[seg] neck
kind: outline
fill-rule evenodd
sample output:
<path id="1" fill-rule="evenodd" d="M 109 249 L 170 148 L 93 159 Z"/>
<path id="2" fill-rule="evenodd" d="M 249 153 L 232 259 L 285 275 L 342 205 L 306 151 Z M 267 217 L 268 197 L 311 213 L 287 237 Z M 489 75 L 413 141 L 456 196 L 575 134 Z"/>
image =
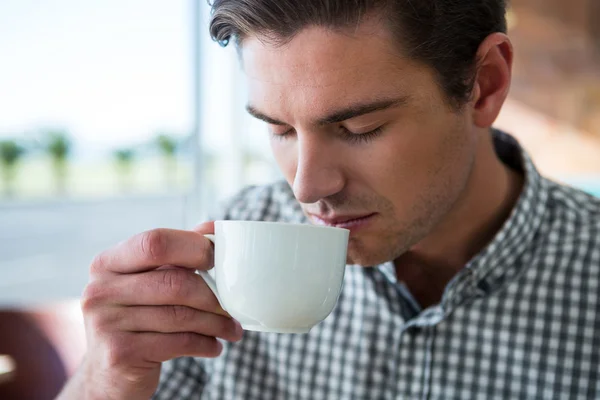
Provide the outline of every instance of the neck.
<path id="1" fill-rule="evenodd" d="M 471 175 L 464 191 L 454 207 L 426 238 L 422 240 L 395 261 L 397 278 L 406 284 L 423 308 L 440 301 L 447 283 L 478 253 L 490 242 L 508 218 L 519 196 L 523 183 L 523 177 L 502 163 L 496 155 L 491 134 L 482 133 Z"/>

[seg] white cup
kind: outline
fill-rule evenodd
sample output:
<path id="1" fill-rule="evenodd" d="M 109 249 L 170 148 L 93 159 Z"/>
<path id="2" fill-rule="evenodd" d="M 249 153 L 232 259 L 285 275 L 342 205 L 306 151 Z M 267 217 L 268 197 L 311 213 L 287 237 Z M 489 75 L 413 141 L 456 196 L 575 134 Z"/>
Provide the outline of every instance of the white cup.
<path id="1" fill-rule="evenodd" d="M 215 221 L 215 235 L 204 235 L 215 244 L 215 266 L 210 272 L 198 271 L 215 294 L 224 310 L 241 323 L 245 330 L 284 333 L 306 333 L 330 314 L 336 303 L 341 290 L 345 268 L 349 231 L 345 229 L 317 226 L 271 222 L 241 221 Z"/>

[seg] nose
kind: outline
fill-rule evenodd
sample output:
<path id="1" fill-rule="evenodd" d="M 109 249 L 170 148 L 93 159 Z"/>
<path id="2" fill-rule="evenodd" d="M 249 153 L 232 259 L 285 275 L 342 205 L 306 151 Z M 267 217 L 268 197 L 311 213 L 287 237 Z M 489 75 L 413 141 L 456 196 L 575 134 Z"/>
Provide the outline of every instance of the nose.
<path id="1" fill-rule="evenodd" d="M 294 195 L 299 202 L 307 204 L 313 203 L 342 191 L 345 184 L 341 161 L 338 152 L 335 151 L 333 143 L 313 137 L 305 137 L 298 140 L 297 147 L 297 163 L 293 186 Z"/>

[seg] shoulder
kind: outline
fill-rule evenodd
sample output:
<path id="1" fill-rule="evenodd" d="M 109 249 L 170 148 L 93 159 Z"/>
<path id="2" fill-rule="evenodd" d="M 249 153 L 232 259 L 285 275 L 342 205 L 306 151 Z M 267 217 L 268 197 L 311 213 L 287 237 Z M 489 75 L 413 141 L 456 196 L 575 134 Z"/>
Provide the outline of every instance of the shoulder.
<path id="1" fill-rule="evenodd" d="M 562 259 L 565 265 L 571 266 L 581 264 L 591 268 L 600 275 L 600 198 L 597 198 L 577 189 L 547 180 L 548 194 L 547 204 L 541 237 L 549 248 L 552 255 L 551 259 Z"/>
<path id="2" fill-rule="evenodd" d="M 600 230 L 600 199 L 574 188 L 547 180 L 548 194 L 548 208 L 549 216 L 556 226 L 562 226 L 571 233 L 575 233 L 579 231 L 596 231 Z M 600 237 L 596 236 L 594 239 L 600 244 Z"/>
<path id="3" fill-rule="evenodd" d="M 295 198 L 289 185 L 284 181 L 278 181 L 272 184 L 246 187 L 236 194 L 225 201 L 220 208 L 219 219 L 293 222 L 303 222 L 304 218 L 300 205 Z"/>

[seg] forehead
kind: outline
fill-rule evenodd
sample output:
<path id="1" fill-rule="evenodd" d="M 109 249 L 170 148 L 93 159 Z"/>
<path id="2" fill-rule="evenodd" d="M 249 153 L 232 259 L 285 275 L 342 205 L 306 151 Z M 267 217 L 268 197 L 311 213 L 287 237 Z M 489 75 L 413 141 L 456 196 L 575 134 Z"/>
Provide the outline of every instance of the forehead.
<path id="1" fill-rule="evenodd" d="M 277 113 L 280 118 L 289 118 L 298 115 L 315 115 L 326 110 L 345 106 L 344 102 L 352 103 L 375 97 L 390 97 L 408 93 L 420 79 L 421 68 L 402 56 L 387 30 L 380 25 L 365 22 L 352 32 L 338 32 L 319 27 L 309 27 L 300 32 L 289 42 L 280 46 L 266 43 L 255 37 L 246 38 L 242 44 L 241 55 L 249 91 L 249 103 L 266 112 Z"/>
<path id="2" fill-rule="evenodd" d="M 364 27 L 353 34 L 337 31 L 315 26 L 306 28 L 300 32 L 288 42 L 282 45 L 277 45 L 263 41 L 258 37 L 249 37 L 243 42 L 241 54 L 245 71 L 250 78 L 263 78 L 263 72 L 269 73 L 271 82 L 281 84 L 303 84 L 306 78 L 317 80 L 313 84 L 318 85 L 329 83 L 329 79 L 338 76 L 342 77 L 349 73 L 357 73 L 361 66 L 376 65 L 382 62 L 398 61 L 399 53 L 394 50 L 391 40 L 382 28 L 370 26 L 368 30 Z"/>

